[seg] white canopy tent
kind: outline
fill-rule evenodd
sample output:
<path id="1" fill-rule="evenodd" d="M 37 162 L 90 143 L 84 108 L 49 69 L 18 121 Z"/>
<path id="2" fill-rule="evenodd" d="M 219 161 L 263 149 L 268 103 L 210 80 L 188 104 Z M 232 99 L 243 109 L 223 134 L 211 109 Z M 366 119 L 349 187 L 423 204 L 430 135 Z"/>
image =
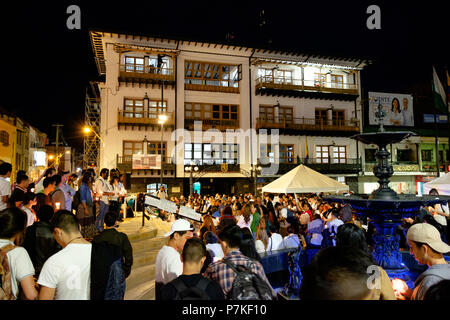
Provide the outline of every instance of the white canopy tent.
<path id="1" fill-rule="evenodd" d="M 300 164 L 300 165 L 262 188 L 262 192 L 275 193 L 316 193 L 320 192 L 331 193 L 337 193 L 341 191 L 348 191 L 350 187 L 337 181 L 310 168 Z"/>
<path id="2" fill-rule="evenodd" d="M 423 190 L 424 194 L 429 194 L 429 191 L 434 188 L 438 191 L 439 195 L 450 195 L 450 172 L 449 172 L 444 175 L 429 182 L 424 184 L 423 186 Z"/>

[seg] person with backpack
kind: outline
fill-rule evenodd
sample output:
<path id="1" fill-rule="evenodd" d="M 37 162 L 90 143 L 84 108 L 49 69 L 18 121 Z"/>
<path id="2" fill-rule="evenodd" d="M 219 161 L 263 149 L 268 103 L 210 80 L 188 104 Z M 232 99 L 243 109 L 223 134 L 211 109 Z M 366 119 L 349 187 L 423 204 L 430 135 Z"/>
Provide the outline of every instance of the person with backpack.
<path id="1" fill-rule="evenodd" d="M 93 205 L 92 190 L 91 192 L 92 184 L 92 177 L 91 173 L 87 172 L 82 176 L 81 184 L 79 188 L 76 192 L 73 199 L 72 207 L 76 209 L 76 216 L 80 224 L 81 228 L 81 233 L 84 238 L 90 239 L 94 237 L 96 231 L 95 226 L 95 219 Z"/>
<path id="2" fill-rule="evenodd" d="M 198 238 L 192 238 L 187 240 L 183 248 L 181 257 L 183 264 L 183 273 L 178 277 L 165 285 L 161 290 L 161 300 L 224 300 L 225 298 L 220 285 L 216 282 L 202 276 L 200 272 L 206 259 L 206 245 Z"/>
<path id="3" fill-rule="evenodd" d="M 24 248 L 17 246 L 22 243 L 27 220 L 26 214 L 16 207 L 11 207 L 0 212 L 0 300 L 13 300 L 20 299 L 35 300 L 38 295 L 34 278 L 35 271 L 31 260 L 27 252 Z"/>
<path id="4" fill-rule="evenodd" d="M 206 277 L 219 283 L 227 300 L 271 300 L 275 295 L 273 290 L 265 274 L 263 267 L 260 262 L 249 258 L 242 254 L 239 249 L 241 243 L 242 231 L 239 226 L 229 226 L 223 229 L 219 236 L 225 257 L 221 260 L 211 264 L 204 273 Z"/>
<path id="5" fill-rule="evenodd" d="M 61 189 L 63 181 L 61 175 L 57 174 L 52 177 L 55 181 L 55 187 L 54 191 L 49 194 L 51 197 L 53 205 L 53 207 L 55 211 L 62 210 L 66 210 L 66 200 L 64 191 Z"/>

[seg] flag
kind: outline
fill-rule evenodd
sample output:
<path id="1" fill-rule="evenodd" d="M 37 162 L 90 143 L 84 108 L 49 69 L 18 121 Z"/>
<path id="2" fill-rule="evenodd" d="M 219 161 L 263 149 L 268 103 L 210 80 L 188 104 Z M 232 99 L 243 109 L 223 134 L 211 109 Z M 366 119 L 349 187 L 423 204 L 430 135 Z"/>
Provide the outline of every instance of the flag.
<path id="1" fill-rule="evenodd" d="M 307 141 L 307 137 L 305 137 L 305 163 L 307 163 L 309 158 L 308 151 Z"/>
<path id="2" fill-rule="evenodd" d="M 442 112 L 447 113 L 448 113 L 448 109 L 446 106 L 446 97 L 445 92 L 434 67 L 433 68 L 433 91 L 434 105 L 436 109 Z"/>

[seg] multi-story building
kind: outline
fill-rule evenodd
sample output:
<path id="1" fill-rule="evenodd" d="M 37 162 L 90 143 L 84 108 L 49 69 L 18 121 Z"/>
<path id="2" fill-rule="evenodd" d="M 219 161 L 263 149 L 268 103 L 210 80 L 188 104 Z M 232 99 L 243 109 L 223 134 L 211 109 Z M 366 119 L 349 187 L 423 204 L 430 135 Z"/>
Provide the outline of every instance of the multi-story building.
<path id="1" fill-rule="evenodd" d="M 361 131 L 359 105 L 360 87 L 360 71 L 367 63 L 361 60 L 303 55 L 297 52 L 286 52 L 214 43 L 158 39 L 144 36 L 90 31 L 91 39 L 99 73 L 105 76 L 105 82 L 98 85 L 101 92 L 100 167 L 118 168 L 126 173 L 128 188 L 132 191 L 156 190 L 163 174 L 163 184 L 167 185 L 170 195 L 189 194 L 190 182 L 203 193 L 230 192 L 253 192 L 255 180 L 251 180 L 257 167 L 263 167 L 257 182 L 269 181 L 284 173 L 300 162 L 307 162 L 313 168 L 351 185 L 356 182 L 362 166 L 358 156 L 361 146 L 348 137 Z M 158 120 L 161 113 L 169 116 L 162 126 Z M 278 170 L 266 170 L 275 163 Z M 152 165 L 143 165 L 146 160 Z"/>
<path id="2" fill-rule="evenodd" d="M 47 135 L 44 133 L 39 131 L 37 128 L 30 126 L 29 129 L 29 168 L 28 172 L 31 180 L 34 181 L 38 179 L 42 174 L 46 168 L 48 161 L 46 149 L 47 139 Z"/>
<path id="3" fill-rule="evenodd" d="M 16 134 L 17 130 L 15 126 L 8 121 L 0 117 L 0 163 L 5 162 L 11 163 L 13 167 L 13 173 L 15 173 L 15 167 L 16 145 Z M 14 179 L 14 177 L 11 178 Z"/>

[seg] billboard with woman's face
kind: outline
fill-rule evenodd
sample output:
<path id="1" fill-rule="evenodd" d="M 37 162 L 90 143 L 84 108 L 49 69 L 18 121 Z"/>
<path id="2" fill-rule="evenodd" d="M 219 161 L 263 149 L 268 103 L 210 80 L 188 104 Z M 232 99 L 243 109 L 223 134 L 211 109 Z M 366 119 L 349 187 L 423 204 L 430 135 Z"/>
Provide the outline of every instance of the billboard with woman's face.
<path id="1" fill-rule="evenodd" d="M 383 126 L 414 126 L 413 103 L 413 99 L 412 95 L 387 93 L 373 92 L 369 92 L 369 125 L 378 125 L 379 123 L 375 115 L 378 109 L 379 102 L 381 104 L 385 113 L 385 117 L 383 121 Z"/>

